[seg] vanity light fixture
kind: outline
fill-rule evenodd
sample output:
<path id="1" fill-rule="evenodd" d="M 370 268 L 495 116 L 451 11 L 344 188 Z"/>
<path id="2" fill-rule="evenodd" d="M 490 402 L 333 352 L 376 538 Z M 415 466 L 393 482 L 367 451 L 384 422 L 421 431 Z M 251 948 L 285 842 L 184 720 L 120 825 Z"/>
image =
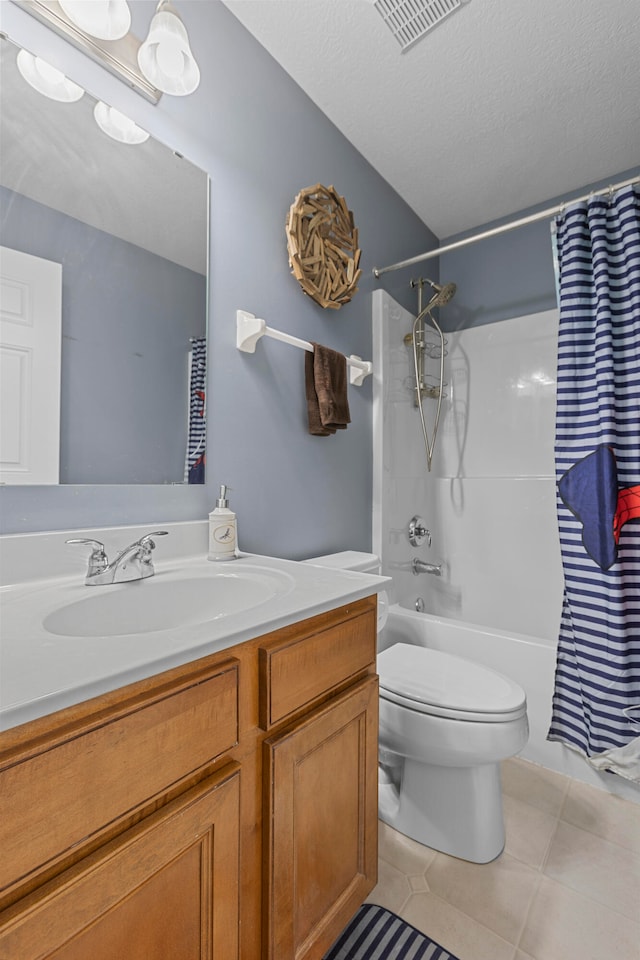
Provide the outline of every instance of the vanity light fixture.
<path id="1" fill-rule="evenodd" d="M 82 98 L 84 92 L 83 88 L 67 78 L 62 72 L 45 61 L 23 49 L 18 52 L 16 61 L 20 73 L 29 85 L 43 95 L 55 101 L 69 103 L 75 102 Z"/>
<path id="2" fill-rule="evenodd" d="M 94 107 L 94 117 L 101 130 L 111 138 L 126 144 L 142 144 L 149 138 L 149 134 L 129 118 L 116 109 L 99 100 Z"/>
<path id="3" fill-rule="evenodd" d="M 16 4 L 87 54 L 155 105 L 164 93 L 180 96 L 191 94 L 199 86 L 200 72 L 191 50 L 186 29 L 178 13 L 168 0 L 160 0 L 155 9 L 146 40 L 142 43 L 128 28 L 120 39 L 103 39 L 102 35 L 112 21 L 118 20 L 120 31 L 124 22 L 123 13 L 130 23 L 129 5 L 123 0 L 12 0 Z M 101 20 L 101 25 L 96 26 L 95 19 Z"/>
<path id="4" fill-rule="evenodd" d="M 187 32 L 182 21 L 169 0 L 160 0 L 155 14 L 151 22 L 148 36 L 139 49 L 137 56 L 139 66 L 145 77 L 161 91 L 173 95 L 181 96 L 191 94 L 200 83 L 200 72 L 190 47 Z"/>
<path id="5" fill-rule="evenodd" d="M 131 23 L 131 15 L 127 0 L 59 0 L 59 4 L 66 16 L 80 29 L 94 37 L 105 40 L 115 40 L 120 39 L 128 33 Z"/>

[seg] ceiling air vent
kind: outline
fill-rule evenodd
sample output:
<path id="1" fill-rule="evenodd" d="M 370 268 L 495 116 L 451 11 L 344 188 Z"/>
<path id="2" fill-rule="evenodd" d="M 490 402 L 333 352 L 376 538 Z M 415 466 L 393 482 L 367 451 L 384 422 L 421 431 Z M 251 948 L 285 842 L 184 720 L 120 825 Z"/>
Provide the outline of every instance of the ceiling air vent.
<path id="1" fill-rule="evenodd" d="M 400 45 L 403 51 L 407 49 L 448 16 L 470 0 L 375 0 L 374 6 Z"/>

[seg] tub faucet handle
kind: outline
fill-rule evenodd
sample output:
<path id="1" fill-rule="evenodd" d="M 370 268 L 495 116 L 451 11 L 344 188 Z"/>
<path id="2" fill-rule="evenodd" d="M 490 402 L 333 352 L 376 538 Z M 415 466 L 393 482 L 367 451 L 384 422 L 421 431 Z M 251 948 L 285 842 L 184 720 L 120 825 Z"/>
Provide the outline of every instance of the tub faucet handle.
<path id="1" fill-rule="evenodd" d="M 409 540 L 412 546 L 417 547 L 422 545 L 426 539 L 428 547 L 431 547 L 431 536 L 430 531 L 426 528 L 424 520 L 419 516 L 415 515 L 410 521 L 408 529 Z"/>

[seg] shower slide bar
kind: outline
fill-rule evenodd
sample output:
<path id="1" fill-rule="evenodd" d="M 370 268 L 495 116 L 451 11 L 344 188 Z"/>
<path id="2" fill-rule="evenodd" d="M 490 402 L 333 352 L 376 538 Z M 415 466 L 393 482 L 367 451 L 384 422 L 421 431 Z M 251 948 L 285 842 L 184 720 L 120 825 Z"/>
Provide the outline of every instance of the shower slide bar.
<path id="1" fill-rule="evenodd" d="M 254 353 L 257 341 L 264 336 L 277 340 L 313 353 L 313 347 L 311 343 L 267 326 L 265 321 L 243 310 L 236 310 L 236 316 L 237 336 L 236 345 L 239 350 L 249 353 Z M 350 384 L 360 386 L 366 377 L 373 372 L 373 364 L 369 361 L 364 361 L 359 357 L 353 355 L 345 358 L 349 367 Z"/>
<path id="2" fill-rule="evenodd" d="M 483 240 L 544 219 L 550 218 L 564 211 L 567 206 L 587 200 L 592 197 L 613 193 L 627 186 L 640 182 L 640 177 L 635 176 L 628 179 L 598 190 L 594 190 L 582 196 L 567 201 L 539 212 L 465 238 L 397 263 L 381 268 L 373 268 L 373 274 L 377 279 L 384 274 L 427 260 L 458 249 L 470 244 Z"/>

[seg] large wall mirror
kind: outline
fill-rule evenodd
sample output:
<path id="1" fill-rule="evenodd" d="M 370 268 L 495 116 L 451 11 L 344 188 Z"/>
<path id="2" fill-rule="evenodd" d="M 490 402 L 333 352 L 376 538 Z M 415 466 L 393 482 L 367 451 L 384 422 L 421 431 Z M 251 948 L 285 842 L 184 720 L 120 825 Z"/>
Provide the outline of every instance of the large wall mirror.
<path id="1" fill-rule="evenodd" d="M 0 483 L 143 484 L 203 483 L 204 471 L 209 182 L 205 172 L 151 137 L 140 143 L 124 143 L 106 134 L 96 121 L 96 101 L 87 93 L 73 103 L 51 100 L 28 84 L 17 64 L 18 47 L 4 37 L 0 41 L 1 124 L 0 203 L 0 283 L 0 383 L 2 411 Z M 127 121 L 116 114 L 110 117 L 126 136 Z M 27 69 L 46 74 L 46 66 L 32 64 Z"/>

